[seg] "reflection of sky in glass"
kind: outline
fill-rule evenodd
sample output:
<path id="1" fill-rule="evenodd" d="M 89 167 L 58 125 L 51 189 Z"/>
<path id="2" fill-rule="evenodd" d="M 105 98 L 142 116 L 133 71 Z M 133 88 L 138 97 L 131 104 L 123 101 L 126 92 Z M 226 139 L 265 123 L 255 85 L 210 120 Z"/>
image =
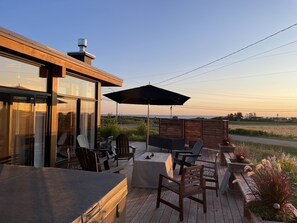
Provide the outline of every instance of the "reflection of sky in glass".
<path id="1" fill-rule="evenodd" d="M 84 113 L 89 114 L 95 114 L 95 102 L 93 101 L 81 101 L 81 113 L 84 114 Z"/>
<path id="2" fill-rule="evenodd" d="M 17 87 L 23 89 L 27 89 L 46 92 L 46 78 L 40 78 L 39 75 L 39 67 L 28 64 L 15 60 L 0 56 L 0 82 L 2 86 L 13 87 Z"/>
<path id="3" fill-rule="evenodd" d="M 76 111 L 76 99 L 68 99 L 64 98 L 60 100 L 60 99 L 59 97 L 60 104 L 59 102 L 57 107 L 58 109 L 58 113 L 63 113 L 65 115 L 70 112 L 71 112 L 75 113 Z"/>
<path id="4" fill-rule="evenodd" d="M 64 94 L 68 95 L 84 97 L 91 98 L 95 98 L 95 83 L 80 79 L 68 75 L 64 78 L 59 78 L 58 89 L 58 93 L 60 94 Z"/>

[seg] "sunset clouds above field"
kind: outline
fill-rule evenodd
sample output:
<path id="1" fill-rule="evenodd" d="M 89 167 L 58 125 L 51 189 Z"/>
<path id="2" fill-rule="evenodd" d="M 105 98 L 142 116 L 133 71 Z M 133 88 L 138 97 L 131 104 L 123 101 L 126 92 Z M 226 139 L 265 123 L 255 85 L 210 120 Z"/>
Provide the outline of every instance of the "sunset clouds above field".
<path id="1" fill-rule="evenodd" d="M 186 1 L 171 0 L 159 1 L 155 0 L 145 1 L 128 0 L 122 1 L 60 1 L 56 0 L 46 1 L 42 4 L 38 0 L 24 1 L 13 1 L 3 0 L 2 4 L 5 8 L 0 15 L 1 26 L 65 53 L 77 50 L 77 39 L 82 37 L 88 39 L 87 51 L 96 56 L 93 65 L 123 79 L 124 83 L 122 88 L 103 88 L 101 94 L 151 84 L 192 97 L 182 106 L 173 106 L 173 115 L 214 116 L 223 116 L 229 113 L 240 112 L 244 114 L 254 112 L 259 116 L 278 116 L 297 117 L 297 111 L 297 2 L 292 0 L 286 1 L 266 0 L 198 1 L 194 0 Z M 136 106 L 120 104 L 118 108 L 118 114 L 147 114 L 147 107 L 142 105 Z M 102 114 L 116 113 L 116 103 L 102 96 Z M 151 106 L 151 115 L 169 115 L 171 109 L 167 106 Z"/>

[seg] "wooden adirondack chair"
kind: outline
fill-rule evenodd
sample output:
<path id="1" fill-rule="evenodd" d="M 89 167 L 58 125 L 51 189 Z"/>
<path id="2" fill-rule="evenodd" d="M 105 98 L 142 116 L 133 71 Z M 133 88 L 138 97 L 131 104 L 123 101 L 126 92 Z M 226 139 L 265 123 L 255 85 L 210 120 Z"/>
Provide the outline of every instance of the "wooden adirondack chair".
<path id="1" fill-rule="evenodd" d="M 173 166 L 173 169 L 175 169 L 177 163 L 178 164 L 180 165 L 180 170 L 179 174 L 181 174 L 184 166 L 190 166 L 195 164 L 195 162 L 198 158 L 199 157 L 203 147 L 203 140 L 198 140 L 194 145 L 192 149 L 188 150 L 178 150 L 172 151 L 176 153 L 175 154 Z"/>
<path id="2" fill-rule="evenodd" d="M 115 158 L 117 162 L 117 167 L 118 165 L 118 160 L 130 160 L 132 157 L 134 162 L 134 159 L 135 147 L 129 145 L 129 141 L 127 136 L 123 134 L 120 134 L 116 139 L 116 154 Z"/>
<path id="3" fill-rule="evenodd" d="M 96 152 L 92 150 L 82 147 L 78 147 L 76 150 L 76 155 L 79 161 L 82 168 L 82 170 L 98 172 L 102 172 L 103 171 L 100 164 L 103 162 L 105 169 L 110 171 L 104 171 L 107 172 L 111 172 L 113 173 L 118 172 L 123 169 L 121 168 L 114 168 L 111 170 L 109 170 L 109 166 L 107 157 L 103 158 L 99 158 Z"/>

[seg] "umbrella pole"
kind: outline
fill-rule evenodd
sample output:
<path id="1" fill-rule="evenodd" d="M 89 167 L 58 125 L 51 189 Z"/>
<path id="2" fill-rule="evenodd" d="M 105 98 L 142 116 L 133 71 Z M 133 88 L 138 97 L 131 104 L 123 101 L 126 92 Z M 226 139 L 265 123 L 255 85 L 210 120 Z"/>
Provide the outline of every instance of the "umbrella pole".
<path id="1" fill-rule="evenodd" d="M 149 105 L 148 103 L 148 107 L 147 122 L 147 129 L 146 144 L 146 151 L 148 151 L 149 137 L 149 128 L 150 130 L 149 125 L 149 118 L 150 114 L 149 109 Z"/>

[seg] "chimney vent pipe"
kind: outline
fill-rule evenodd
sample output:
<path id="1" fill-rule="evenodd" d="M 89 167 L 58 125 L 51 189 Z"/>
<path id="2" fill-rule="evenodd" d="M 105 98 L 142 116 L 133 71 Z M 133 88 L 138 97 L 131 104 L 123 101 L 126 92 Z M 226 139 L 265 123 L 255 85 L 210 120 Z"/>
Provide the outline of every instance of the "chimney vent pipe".
<path id="1" fill-rule="evenodd" d="M 78 47 L 80 48 L 80 52 L 85 52 L 87 45 L 87 39 L 81 38 L 79 39 L 78 40 Z"/>

